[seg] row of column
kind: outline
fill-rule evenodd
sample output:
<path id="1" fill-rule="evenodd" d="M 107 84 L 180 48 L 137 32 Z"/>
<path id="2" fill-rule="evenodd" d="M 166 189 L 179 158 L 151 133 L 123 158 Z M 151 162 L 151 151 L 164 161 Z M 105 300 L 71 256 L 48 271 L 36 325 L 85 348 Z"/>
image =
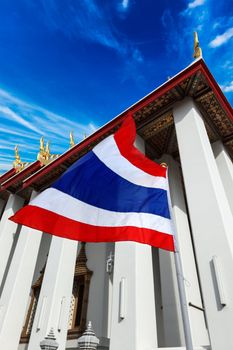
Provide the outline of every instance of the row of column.
<path id="1" fill-rule="evenodd" d="M 233 335 L 230 329 L 233 314 L 232 281 L 233 265 L 233 243 L 232 234 L 233 220 L 232 211 L 233 205 L 232 200 L 233 176 L 232 163 L 220 142 L 215 144 L 212 151 L 202 118 L 191 99 L 187 99 L 174 107 L 174 118 L 187 200 L 193 240 L 191 238 L 190 229 L 179 167 L 169 156 L 165 159 L 170 165 L 171 198 L 177 228 L 186 285 L 187 300 L 190 304 L 189 311 L 193 340 L 196 346 L 209 344 L 204 315 L 202 308 L 204 306 L 212 350 L 233 347 Z M 155 288 L 153 275 L 152 252 L 151 247 L 134 243 L 122 243 L 115 244 L 115 258 L 113 292 L 111 331 L 110 350 L 122 348 L 126 350 L 137 350 L 155 349 L 161 346 L 184 345 L 184 339 L 178 299 L 173 257 L 172 253 L 159 251 L 159 271 L 160 275 L 162 312 L 155 312 Z M 2 287 L 0 302 L 0 346 L 6 350 L 17 350 L 38 253 L 40 248 L 42 233 L 22 226 L 19 236 L 14 234 L 21 228 L 6 219 L 23 205 L 21 197 L 10 195 L 0 223 L 0 257 L 1 261 L 0 280 Z M 77 242 L 52 237 L 50 249 L 39 300 L 31 334 L 28 350 L 40 350 L 39 343 L 49 332 L 53 326 L 60 349 L 65 349 L 70 301 L 77 250 Z M 89 301 L 94 312 L 88 315 L 99 315 L 99 308 L 104 309 L 104 298 L 96 307 L 95 302 L 95 290 Z M 159 344 L 156 323 L 156 313 L 163 323 L 164 335 Z M 98 316 L 93 325 L 98 337 L 104 334 L 103 327 L 98 325 Z M 101 264 L 104 263 L 106 251 L 100 248 Z M 198 278 L 198 272 L 201 282 L 204 305 L 202 301 Z M 102 317 L 101 321 L 107 325 L 109 321 Z M 101 294 L 101 283 L 97 293 Z M 193 243 L 195 248 L 196 257 L 193 252 Z"/>

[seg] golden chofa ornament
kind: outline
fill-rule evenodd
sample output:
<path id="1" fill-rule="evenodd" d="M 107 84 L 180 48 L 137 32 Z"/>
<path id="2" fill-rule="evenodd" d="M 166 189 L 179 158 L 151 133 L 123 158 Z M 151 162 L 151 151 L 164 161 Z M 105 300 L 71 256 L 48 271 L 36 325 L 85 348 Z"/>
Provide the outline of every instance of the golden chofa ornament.
<path id="1" fill-rule="evenodd" d="M 48 141 L 45 148 L 44 142 L 44 138 L 43 135 L 40 139 L 40 149 L 37 156 L 37 160 L 38 160 L 43 164 L 45 165 L 49 163 L 51 158 L 50 151 L 49 143 Z"/>
<path id="2" fill-rule="evenodd" d="M 14 151 L 15 149 L 15 160 L 13 162 L 13 166 L 17 173 L 18 172 L 19 172 L 24 169 L 26 163 L 23 163 L 21 160 L 19 153 L 18 147 L 16 144 Z"/>
<path id="3" fill-rule="evenodd" d="M 45 146 L 44 142 L 44 138 L 43 135 L 40 139 L 40 149 L 37 155 L 37 160 L 38 160 L 44 165 L 46 165 L 55 159 L 60 155 L 57 154 L 51 154 L 50 151 L 50 142 L 48 141 Z"/>
<path id="4" fill-rule="evenodd" d="M 70 134 L 70 148 L 72 148 L 75 144 L 73 133 L 73 131 L 71 131 Z"/>
<path id="5" fill-rule="evenodd" d="M 199 41 L 197 32 L 194 32 L 194 52 L 193 57 L 196 59 L 200 58 L 201 56 L 202 58 L 202 50 L 200 46 L 199 45 Z"/>

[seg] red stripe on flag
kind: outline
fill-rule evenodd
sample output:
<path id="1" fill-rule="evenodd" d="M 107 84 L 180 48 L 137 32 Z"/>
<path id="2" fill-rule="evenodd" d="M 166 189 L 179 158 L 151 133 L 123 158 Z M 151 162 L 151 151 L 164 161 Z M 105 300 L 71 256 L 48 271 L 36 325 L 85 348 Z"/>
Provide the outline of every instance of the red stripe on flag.
<path id="1" fill-rule="evenodd" d="M 135 123 L 132 117 L 128 116 L 123 123 L 118 131 L 113 135 L 119 150 L 123 157 L 124 157 L 130 162 L 134 165 L 150 175 L 157 176 L 166 177 L 166 173 L 167 169 L 161 166 L 148 158 L 136 148 L 133 144 L 135 140 L 136 136 L 136 128 Z"/>
<path id="2" fill-rule="evenodd" d="M 67 218 L 45 209 L 30 205 L 28 205 L 21 209 L 13 216 L 9 219 L 17 223 L 22 224 L 41 231 L 50 233 L 54 235 L 69 239 L 87 242 L 104 242 L 127 241 L 134 241 L 165 249 L 170 251 L 174 251 L 174 243 L 173 236 L 168 234 L 149 229 L 128 226 L 122 227 L 103 227 L 86 224 Z"/>

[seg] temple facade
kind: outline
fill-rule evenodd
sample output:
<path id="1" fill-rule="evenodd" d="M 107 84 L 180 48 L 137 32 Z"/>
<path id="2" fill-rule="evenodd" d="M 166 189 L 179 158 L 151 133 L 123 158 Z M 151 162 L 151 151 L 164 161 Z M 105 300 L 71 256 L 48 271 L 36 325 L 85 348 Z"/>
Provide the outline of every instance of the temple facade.
<path id="1" fill-rule="evenodd" d="M 130 110 L 133 115 L 137 128 L 136 146 L 152 160 L 168 163 L 172 208 L 180 249 L 191 334 L 195 350 L 226 350 L 233 349 L 233 195 L 233 114 L 232 109 L 202 58 L 197 55 L 196 60 L 189 66 L 94 133 L 76 145 L 71 134 L 71 147 L 64 154 L 51 156 L 49 147 L 42 138 L 37 161 L 30 164 L 21 162 L 18 149 L 13 167 L 0 177 L 0 348 L 6 350 L 41 350 L 48 334 L 56 340 L 58 350 L 78 349 L 78 341 L 90 320 L 99 342 L 97 349 L 106 350 L 127 350 L 186 349 L 174 258 L 173 253 L 133 242 L 105 243 L 93 243 L 77 242 L 49 235 L 11 222 L 7 219 L 38 194 L 49 186 L 78 159 L 90 150 L 100 141 L 117 130 Z"/>

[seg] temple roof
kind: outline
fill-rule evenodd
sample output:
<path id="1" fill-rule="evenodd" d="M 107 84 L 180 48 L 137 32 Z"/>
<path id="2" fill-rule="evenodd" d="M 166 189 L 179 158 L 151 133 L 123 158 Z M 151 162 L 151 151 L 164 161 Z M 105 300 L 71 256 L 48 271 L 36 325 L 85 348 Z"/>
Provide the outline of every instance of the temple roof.
<path id="1" fill-rule="evenodd" d="M 30 195 L 31 188 L 40 191 L 48 187 L 54 181 L 70 166 L 79 158 L 89 151 L 99 142 L 106 137 L 114 132 L 119 127 L 129 111 L 133 114 L 137 127 L 137 133 L 146 141 L 146 155 L 152 159 L 159 158 L 165 153 L 169 153 L 179 161 L 179 156 L 174 125 L 173 118 L 172 108 L 174 104 L 188 96 L 192 97 L 197 105 L 203 117 L 211 143 L 221 139 L 233 160 L 233 110 L 202 58 L 200 58 L 133 105 L 81 142 L 68 150 L 45 166 L 37 161 L 24 169 L 19 173 L 15 174 L 14 168 L 0 177 L 0 197 L 6 196 L 6 191 L 9 193 L 17 193 L 26 198 Z"/>

